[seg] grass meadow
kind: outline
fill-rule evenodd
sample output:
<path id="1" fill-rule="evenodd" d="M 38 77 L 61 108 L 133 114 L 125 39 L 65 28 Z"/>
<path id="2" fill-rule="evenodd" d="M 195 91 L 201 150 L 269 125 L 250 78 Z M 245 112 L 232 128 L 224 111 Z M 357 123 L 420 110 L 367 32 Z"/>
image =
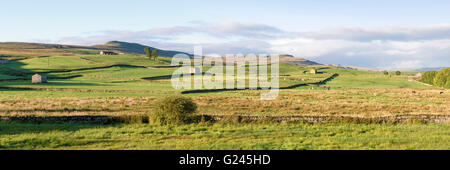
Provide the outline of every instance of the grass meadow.
<path id="1" fill-rule="evenodd" d="M 142 124 L 99 125 L 85 124 L 58 124 L 0 123 L 0 149 L 50 149 L 67 150 L 80 149 L 87 150 L 91 149 L 164 150 L 212 150 L 325 150 L 334 150 L 373 149 L 377 150 L 386 149 L 392 150 L 437 149 L 449 149 L 450 129 L 449 124 L 354 124 L 350 123 L 330 124 L 310 124 L 294 123 L 272 124 L 268 123 L 258 124 L 193 124 L 174 126 L 157 126 Z"/>
<path id="2" fill-rule="evenodd" d="M 171 85 L 171 75 L 178 68 L 170 67 L 170 59 L 162 57 L 156 61 L 137 55 L 126 55 L 106 56 L 96 55 L 94 50 L 46 50 L 45 55 L 26 49 L 19 53 L 14 53 L 14 60 L 7 64 L 0 65 L 0 116 L 67 116 L 90 115 L 107 116 L 144 115 L 152 113 L 156 100 L 166 96 L 179 95 L 191 97 L 198 106 L 197 115 L 240 115 L 263 116 L 343 116 L 368 117 L 406 115 L 449 115 L 450 107 L 450 94 L 448 90 L 425 85 L 414 81 L 414 72 L 405 72 L 402 76 L 388 75 L 378 72 L 343 69 L 330 66 L 311 66 L 307 67 L 280 63 L 280 90 L 278 99 L 268 101 L 260 100 L 260 96 L 265 90 L 206 91 L 195 93 L 184 93 L 187 89 L 175 90 Z M 276 123 L 272 122 L 252 123 L 217 123 L 205 122 L 196 124 L 159 126 L 147 124 L 94 124 L 46 122 L 42 123 L 25 123 L 0 121 L 0 149 L 188 149 L 234 149 L 314 150 L 321 149 L 450 149 L 450 125 L 446 123 L 396 123 L 390 124 L 341 122 L 312 124 L 296 122 Z M 32 84 L 29 79 L 35 72 L 49 76 L 49 82 L 45 84 Z M 313 68 L 317 69 L 318 74 L 304 73 Z M 334 78 L 324 83 L 318 83 L 336 74 Z M 5 56 L 9 53 L 0 50 Z M 207 73 L 208 68 L 202 70 Z"/>

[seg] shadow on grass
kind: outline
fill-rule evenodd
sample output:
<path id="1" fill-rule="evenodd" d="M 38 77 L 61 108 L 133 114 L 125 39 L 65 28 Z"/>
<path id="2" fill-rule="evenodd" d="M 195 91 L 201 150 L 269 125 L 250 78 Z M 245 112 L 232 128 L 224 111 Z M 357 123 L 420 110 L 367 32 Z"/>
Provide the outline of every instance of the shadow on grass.
<path id="1" fill-rule="evenodd" d="M 54 131 L 67 131 L 71 132 L 78 131 L 82 129 L 91 128 L 95 128 L 111 126 L 113 125 L 102 125 L 98 124 L 80 123 L 52 123 L 38 122 L 32 123 L 16 122 L 0 121 L 0 135 L 15 135 L 19 134 L 36 133 L 42 133 Z"/>
<path id="2" fill-rule="evenodd" d="M 83 82 L 77 83 L 56 82 L 43 83 L 41 84 L 32 84 L 31 82 L 27 81 L 16 81 L 12 83 L 10 82 L 6 83 L 8 84 L 3 84 L 8 86 L 1 86 L 2 84 L 0 84 L 0 89 L 2 91 L 45 91 L 49 90 L 64 91 L 87 91 L 84 89 L 63 88 L 61 87 L 75 86 L 108 86 L 103 84 L 101 85 L 94 83 L 81 83 Z M 20 85 L 24 86 L 25 85 L 29 87 L 12 87 L 16 85 Z"/>
<path id="3" fill-rule="evenodd" d="M 151 68 L 178 68 L 183 66 L 148 66 Z"/>
<path id="4" fill-rule="evenodd" d="M 82 77 L 82 75 L 74 75 L 72 76 L 63 77 L 53 76 L 49 76 L 48 79 L 53 80 L 62 80 L 71 79 L 75 78 Z M 26 81 L 31 79 L 29 78 L 15 78 L 11 79 L 1 79 L 0 82 L 6 82 L 21 81 Z"/>
<path id="5" fill-rule="evenodd" d="M 149 77 L 145 77 L 141 79 L 148 80 L 162 80 L 171 79 L 172 77 L 172 75 L 163 75 L 165 76 L 161 76 Z"/>
<path id="6" fill-rule="evenodd" d="M 69 83 L 51 82 L 51 80 L 66 80 L 75 78 L 82 77 L 82 75 L 60 76 L 48 75 L 49 83 L 39 84 L 31 84 L 31 76 L 37 73 L 38 74 L 61 73 L 76 71 L 103 69 L 114 67 L 140 68 L 147 68 L 142 66 L 126 65 L 121 64 L 101 67 L 84 68 L 67 70 L 56 70 L 40 72 L 35 72 L 31 70 L 25 69 L 22 67 L 26 65 L 19 61 L 14 61 L 4 65 L 0 65 L 0 73 L 7 75 L 19 77 L 17 78 L 0 80 L 0 83 L 5 83 L 2 85 L 8 85 L 8 87 L 0 87 L 0 89 L 7 90 L 41 90 L 33 87 L 33 86 L 37 85 L 42 86 L 93 86 L 98 84 L 90 83 Z M 16 85 L 31 85 L 32 87 L 10 87 Z"/>
<path id="7" fill-rule="evenodd" d="M 139 66 L 124 64 L 114 64 L 116 65 L 104 66 L 98 67 L 82 68 L 76 69 L 58 70 L 53 70 L 49 71 L 39 72 L 27 73 L 30 74 L 34 74 L 36 73 L 41 74 L 58 73 L 63 73 L 77 71 L 85 71 L 90 70 L 105 69 L 114 67 L 129 68 L 147 68 L 144 66 Z"/>
<path id="8" fill-rule="evenodd" d="M 71 123 L 44 123 L 40 124 L 36 123 L 24 123 L 8 122 L 0 121 L 0 134 L 1 138 L 9 136 L 7 140 L 3 140 L 0 145 L 0 149 L 29 149 L 52 148 L 56 148 L 74 146 L 82 146 L 108 142 L 108 143 L 115 142 L 110 140 L 105 139 L 87 140 L 79 139 L 72 137 L 67 138 L 54 136 L 53 134 L 57 134 L 60 133 L 60 135 L 65 136 L 84 129 L 90 129 L 107 128 L 113 125 L 97 125 L 93 124 Z M 47 135 L 47 133 L 51 133 L 51 135 Z"/>
<path id="9" fill-rule="evenodd" d="M 141 78 L 141 79 L 148 80 L 163 80 L 172 79 L 173 76 L 183 77 L 183 74 L 180 74 L 176 75 L 166 75 L 162 76 L 148 77 Z M 211 73 L 203 72 L 202 75 L 211 75 Z M 197 74 L 193 73 L 192 72 L 191 76 L 195 76 Z"/>
<path id="10" fill-rule="evenodd" d="M 85 68 L 71 69 L 41 69 L 44 70 L 49 70 L 47 71 L 34 71 L 27 69 L 22 68 L 27 64 L 21 63 L 23 62 L 14 61 L 9 64 L 5 65 L 0 65 L 1 68 L 0 73 L 2 73 L 6 75 L 17 76 L 21 76 L 23 80 L 24 79 L 31 79 L 30 76 L 36 74 L 40 74 L 61 73 L 66 73 L 76 71 L 85 71 L 89 70 L 106 69 L 114 67 L 127 68 L 148 68 L 144 66 L 139 66 L 124 64 L 118 64 L 106 66 L 96 67 Z M 49 79 L 67 79 L 79 77 L 82 75 L 74 75 L 76 76 L 65 77 L 49 76 Z"/>

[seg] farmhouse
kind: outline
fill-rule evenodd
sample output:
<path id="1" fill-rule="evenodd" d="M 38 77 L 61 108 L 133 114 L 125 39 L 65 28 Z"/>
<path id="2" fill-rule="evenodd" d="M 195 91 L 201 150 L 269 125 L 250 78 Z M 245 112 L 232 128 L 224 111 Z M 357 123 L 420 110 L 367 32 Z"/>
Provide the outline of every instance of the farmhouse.
<path id="1" fill-rule="evenodd" d="M 47 83 L 47 78 L 48 77 L 44 76 L 38 74 L 36 74 L 32 76 L 32 83 Z"/>
<path id="2" fill-rule="evenodd" d="M 191 67 L 190 69 L 190 73 L 193 74 L 201 74 L 201 72 L 200 68 L 196 67 Z"/>
<path id="3" fill-rule="evenodd" d="M 117 53 L 110 51 L 100 51 L 100 55 L 117 55 Z"/>
<path id="4" fill-rule="evenodd" d="M 312 74 L 317 74 L 317 70 L 315 69 L 311 69 L 310 72 Z"/>
<path id="5" fill-rule="evenodd" d="M 0 59 L 0 64 L 5 64 L 9 63 L 9 60 L 5 59 Z"/>

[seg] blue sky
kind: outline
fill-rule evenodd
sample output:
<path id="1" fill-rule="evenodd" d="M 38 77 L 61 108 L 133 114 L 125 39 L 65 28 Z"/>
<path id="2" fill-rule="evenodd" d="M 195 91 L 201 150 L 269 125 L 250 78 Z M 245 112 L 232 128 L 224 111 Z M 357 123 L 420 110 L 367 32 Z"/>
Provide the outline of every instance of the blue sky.
<path id="1" fill-rule="evenodd" d="M 450 46 L 446 46 L 450 37 L 450 1 L 380 0 L 353 1 L 349 0 L 310 1 L 292 0 L 221 0 L 213 1 L 201 0 L 179 1 L 171 0 L 159 1 L 139 0 L 118 1 L 94 0 L 63 1 L 49 0 L 36 1 L 28 0 L 2 1 L 0 8 L 0 41 L 19 41 L 78 44 L 87 45 L 102 43 L 109 40 L 133 41 L 162 48 L 188 51 L 192 50 L 192 45 L 204 45 L 205 51 L 213 53 L 248 53 L 252 52 L 281 53 L 291 53 L 297 56 L 316 60 L 320 62 L 373 67 L 429 67 L 450 65 L 449 56 Z M 428 62 L 429 59 L 445 61 Z M 330 50 L 324 50 L 322 46 L 328 46 Z M 389 63 L 383 61 L 390 58 Z"/>

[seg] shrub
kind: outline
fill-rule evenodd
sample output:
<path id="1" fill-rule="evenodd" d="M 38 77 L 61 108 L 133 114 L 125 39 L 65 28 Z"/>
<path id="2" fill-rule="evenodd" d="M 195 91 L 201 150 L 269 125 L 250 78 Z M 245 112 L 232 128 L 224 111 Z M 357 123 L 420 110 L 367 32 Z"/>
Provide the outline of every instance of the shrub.
<path id="1" fill-rule="evenodd" d="M 400 71 L 396 71 L 395 73 L 398 77 L 399 75 L 400 77 L 401 73 Z"/>
<path id="2" fill-rule="evenodd" d="M 444 88 L 449 88 L 450 90 L 450 77 L 448 77 L 447 80 L 446 84 L 445 84 Z"/>
<path id="3" fill-rule="evenodd" d="M 389 72 L 387 71 L 383 71 L 384 76 L 385 75 L 389 75 Z"/>
<path id="4" fill-rule="evenodd" d="M 450 77 L 450 68 L 445 68 L 447 69 L 444 69 L 438 72 L 434 78 L 433 84 L 440 87 L 444 87 L 446 84 L 448 77 Z"/>
<path id="5" fill-rule="evenodd" d="M 429 72 L 425 72 L 422 77 L 420 81 L 424 83 L 430 84 L 433 85 L 434 83 L 434 79 L 437 73 L 436 71 L 427 71 Z"/>
<path id="6" fill-rule="evenodd" d="M 193 102 L 191 98 L 178 96 L 169 96 L 171 97 L 166 97 L 159 100 L 156 105 L 153 115 L 151 115 L 151 123 L 168 124 L 178 124 L 189 123 L 191 120 L 192 114 L 196 112 L 198 106 Z"/>

